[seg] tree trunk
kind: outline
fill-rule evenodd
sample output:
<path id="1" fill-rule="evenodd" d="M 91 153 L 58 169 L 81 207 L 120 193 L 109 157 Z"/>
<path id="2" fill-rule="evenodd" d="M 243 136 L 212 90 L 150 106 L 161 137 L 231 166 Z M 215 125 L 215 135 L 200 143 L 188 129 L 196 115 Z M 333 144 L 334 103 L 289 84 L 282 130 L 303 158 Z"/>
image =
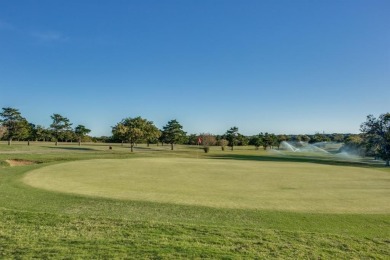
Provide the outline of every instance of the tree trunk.
<path id="1" fill-rule="evenodd" d="M 124 142 L 122 140 L 121 145 L 122 147 Z"/>
<path id="2" fill-rule="evenodd" d="M 233 146 L 235 145 L 232 145 L 232 152 L 233 150 Z"/>
<path id="3" fill-rule="evenodd" d="M 150 145 L 149 141 L 148 143 L 147 141 L 147 147 L 151 146 Z"/>
<path id="4" fill-rule="evenodd" d="M 58 145 L 58 141 L 56 141 L 55 144 L 56 147 Z"/>
<path id="5" fill-rule="evenodd" d="M 13 138 L 9 138 L 8 141 L 8 145 L 11 145 L 12 139 Z"/>
<path id="6" fill-rule="evenodd" d="M 174 148 L 174 144 L 172 142 L 171 144 L 171 150 L 175 149 Z"/>
<path id="7" fill-rule="evenodd" d="M 133 147 L 134 145 L 135 144 L 131 143 L 131 152 L 133 152 Z"/>
<path id="8" fill-rule="evenodd" d="M 79 138 L 78 145 L 81 146 L 81 138 Z"/>
<path id="9" fill-rule="evenodd" d="M 390 160 L 386 160 L 386 166 L 390 166 Z"/>
<path id="10" fill-rule="evenodd" d="M 30 141 L 28 139 L 27 145 L 30 146 Z"/>

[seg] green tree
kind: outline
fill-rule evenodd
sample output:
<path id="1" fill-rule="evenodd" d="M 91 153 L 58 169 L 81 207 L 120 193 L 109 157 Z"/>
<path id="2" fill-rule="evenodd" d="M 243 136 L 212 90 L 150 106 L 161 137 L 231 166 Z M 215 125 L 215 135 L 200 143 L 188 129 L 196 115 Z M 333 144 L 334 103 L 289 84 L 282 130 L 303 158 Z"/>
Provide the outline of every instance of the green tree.
<path id="1" fill-rule="evenodd" d="M 0 125 L 0 140 L 4 137 L 7 131 L 7 128 L 4 126 Z"/>
<path id="2" fill-rule="evenodd" d="M 79 125 L 75 127 L 74 132 L 78 139 L 78 145 L 81 146 L 81 142 L 83 137 L 87 135 L 87 134 L 91 132 L 91 130 L 87 128 L 83 125 Z"/>
<path id="3" fill-rule="evenodd" d="M 313 143 L 324 142 L 328 142 L 332 140 L 328 137 L 328 136 L 324 134 L 317 133 L 311 138 L 310 142 Z"/>
<path id="4" fill-rule="evenodd" d="M 171 144 L 171 150 L 173 150 L 175 144 L 181 141 L 186 136 L 186 132 L 185 132 L 181 129 L 183 128 L 181 124 L 176 120 L 170 120 L 163 128 L 162 134 L 162 138 L 163 142 Z"/>
<path id="5" fill-rule="evenodd" d="M 245 136 L 239 133 L 237 135 L 237 139 L 236 139 L 238 147 L 239 146 L 247 146 L 249 144 L 249 140 L 248 137 Z"/>
<path id="6" fill-rule="evenodd" d="M 263 144 L 263 140 L 260 134 L 258 135 L 252 136 L 249 141 L 250 146 L 251 145 L 254 145 L 256 150 L 258 150 L 260 146 L 264 145 Z"/>
<path id="7" fill-rule="evenodd" d="M 187 136 L 187 143 L 185 144 L 192 145 L 196 145 L 198 144 L 198 140 L 199 136 L 195 134 L 191 134 Z"/>
<path id="8" fill-rule="evenodd" d="M 266 150 L 268 147 L 273 148 L 271 147 L 277 144 L 277 138 L 274 134 L 270 134 L 266 132 L 265 134 L 260 133 L 260 138 L 261 136 L 262 140 L 264 150 Z"/>
<path id="9" fill-rule="evenodd" d="M 222 151 L 224 151 L 226 146 L 227 146 L 229 142 L 228 141 L 228 140 L 221 138 L 223 139 L 219 139 L 217 142 L 217 144 L 221 146 Z"/>
<path id="10" fill-rule="evenodd" d="M 122 120 L 122 121 L 112 128 L 113 135 L 119 137 L 122 141 L 126 141 L 130 143 L 131 152 L 133 152 L 134 145 L 141 140 L 148 138 L 148 136 L 151 136 L 151 132 L 155 128 L 152 122 L 142 118 L 139 116 L 135 118 L 126 118 Z"/>
<path id="11" fill-rule="evenodd" d="M 361 124 L 361 129 L 363 136 L 364 141 L 367 150 L 373 150 L 376 156 L 382 159 L 386 162 L 386 166 L 390 166 L 390 113 L 385 113 L 376 118 L 372 115 L 367 116 L 366 122 Z"/>
<path id="12" fill-rule="evenodd" d="M 114 126 L 112 128 L 112 132 L 113 136 L 112 137 L 113 141 L 121 141 L 123 147 L 123 143 L 127 141 L 126 131 L 127 131 L 125 126 L 120 122 L 121 123 L 118 123 Z"/>
<path id="13" fill-rule="evenodd" d="M 340 143 L 344 142 L 344 135 L 342 134 L 333 134 L 332 137 L 332 141 Z"/>
<path id="14" fill-rule="evenodd" d="M 37 125 L 35 128 L 35 136 L 36 140 L 41 141 L 46 141 L 51 139 L 51 131 L 40 125 Z"/>
<path id="15" fill-rule="evenodd" d="M 309 142 L 311 139 L 309 136 L 305 135 L 299 135 L 295 137 L 296 141 Z"/>
<path id="16" fill-rule="evenodd" d="M 277 135 L 276 139 L 276 143 L 279 151 L 280 148 L 280 145 L 281 143 L 289 140 L 288 136 L 283 134 L 279 135 Z"/>
<path id="17" fill-rule="evenodd" d="M 75 133 L 72 129 L 69 129 L 64 132 L 62 137 L 63 141 L 67 142 L 71 141 L 69 142 L 77 141 L 78 139 L 77 135 Z"/>
<path id="18" fill-rule="evenodd" d="M 67 133 L 66 132 L 71 130 L 71 127 L 72 123 L 70 123 L 69 119 L 59 114 L 54 114 L 50 117 L 53 121 L 51 125 L 50 124 L 50 128 L 55 139 L 55 144 L 57 147 L 59 139 L 63 139 L 65 138 Z"/>
<path id="19" fill-rule="evenodd" d="M 27 129 L 26 138 L 28 142 L 28 145 L 30 145 L 30 141 L 35 141 L 37 139 L 36 136 L 37 134 L 36 125 L 32 123 L 27 123 L 28 125 L 27 124 Z"/>
<path id="20" fill-rule="evenodd" d="M 28 136 L 29 126 L 27 121 L 23 116 L 22 118 L 21 114 L 18 109 L 13 108 L 9 107 L 5 107 L 7 108 L 2 108 L 2 112 L 0 114 L 1 119 L 0 122 L 7 130 L 5 133 L 5 137 L 6 137 L 8 141 L 8 145 L 11 145 L 12 141 L 12 140 L 17 138 L 20 139 L 26 138 Z"/>
<path id="21" fill-rule="evenodd" d="M 29 133 L 28 140 L 36 141 L 37 139 L 37 126 L 34 124 L 30 123 L 29 126 Z"/>
<path id="22" fill-rule="evenodd" d="M 346 138 L 344 143 L 342 147 L 340 149 L 341 152 L 345 152 L 353 154 L 355 154 L 363 156 L 366 152 L 366 150 L 364 144 L 363 136 L 360 134 L 356 135 L 350 135 Z"/>
<path id="23" fill-rule="evenodd" d="M 301 141 L 306 142 L 308 142 L 312 139 L 310 137 L 306 135 L 302 135 L 301 137 Z"/>
<path id="24" fill-rule="evenodd" d="M 154 125 L 152 121 L 148 121 L 147 126 L 145 137 L 148 148 L 150 144 L 150 143 L 154 143 L 158 142 L 159 138 L 161 135 L 161 131 Z"/>
<path id="25" fill-rule="evenodd" d="M 210 146 L 213 146 L 217 144 L 217 140 L 215 136 L 209 133 L 203 133 L 198 136 L 198 141 L 202 142 L 200 143 L 203 147 L 203 150 L 207 153 L 209 152 Z"/>
<path id="26" fill-rule="evenodd" d="M 216 137 L 210 133 L 203 133 L 198 136 L 197 141 L 200 137 L 201 144 L 206 147 L 211 146 L 212 146 L 216 145 L 217 141 Z"/>
<path id="27" fill-rule="evenodd" d="M 237 138 L 239 133 L 238 132 L 238 127 L 234 126 L 235 127 L 232 127 L 228 130 L 227 131 L 225 135 L 227 140 L 228 140 L 229 144 L 230 147 L 231 145 L 231 149 L 233 152 L 234 148 L 234 147 L 237 143 Z"/>

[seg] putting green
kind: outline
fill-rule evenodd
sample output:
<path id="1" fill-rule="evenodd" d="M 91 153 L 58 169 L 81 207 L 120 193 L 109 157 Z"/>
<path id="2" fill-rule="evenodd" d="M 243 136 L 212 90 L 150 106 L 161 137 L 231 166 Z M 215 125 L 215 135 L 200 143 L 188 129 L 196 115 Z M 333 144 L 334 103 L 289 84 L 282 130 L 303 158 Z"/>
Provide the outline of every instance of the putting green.
<path id="1" fill-rule="evenodd" d="M 110 198 L 162 202 L 215 207 L 260 209 L 331 213 L 390 213 L 390 175 L 386 172 L 365 168 L 342 166 L 335 166 L 307 163 L 269 162 L 205 159 L 155 158 L 141 158 L 139 159 L 109 159 L 77 161 L 49 166 L 29 172 L 23 179 L 26 184 L 39 188 L 54 191 Z"/>

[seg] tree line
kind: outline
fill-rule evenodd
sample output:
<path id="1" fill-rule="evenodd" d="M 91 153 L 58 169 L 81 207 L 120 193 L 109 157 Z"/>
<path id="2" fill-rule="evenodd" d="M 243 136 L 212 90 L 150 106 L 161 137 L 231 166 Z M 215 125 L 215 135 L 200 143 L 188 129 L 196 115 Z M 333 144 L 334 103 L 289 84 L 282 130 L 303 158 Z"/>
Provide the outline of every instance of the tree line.
<path id="1" fill-rule="evenodd" d="M 69 119 L 59 114 L 55 114 L 51 115 L 52 123 L 48 128 L 28 122 L 26 118 L 23 117 L 18 109 L 7 107 L 2 109 L 0 116 L 0 139 L 4 139 L 8 141 L 8 145 L 11 145 L 13 140 L 25 140 L 29 142 L 32 141 L 55 141 L 55 145 L 58 145 L 58 141 L 78 141 L 79 145 L 84 141 L 89 140 L 89 136 L 87 139 L 87 134 L 92 131 L 83 125 L 78 125 L 72 129 L 72 124 Z"/>
<path id="2" fill-rule="evenodd" d="M 198 134 L 188 134 L 183 130 L 183 126 L 175 119 L 170 121 L 161 129 L 155 126 L 153 122 L 139 116 L 125 118 L 112 127 L 112 136 L 106 137 L 94 137 L 87 135 L 92 131 L 83 125 L 78 125 L 73 128 L 69 119 L 59 114 L 51 115 L 52 122 L 48 128 L 28 122 L 17 109 L 5 106 L 0 114 L 0 140 L 7 140 L 9 145 L 15 140 L 34 141 L 53 141 L 57 146 L 59 141 L 66 142 L 77 141 L 79 145 L 84 141 L 115 143 L 129 143 L 132 152 L 135 145 L 139 143 L 169 145 L 173 151 L 175 144 L 201 145 L 207 153 L 210 146 L 219 145 L 223 151 L 227 146 L 234 150 L 235 146 L 253 145 L 257 150 L 261 147 L 265 150 L 269 148 L 279 148 L 283 141 L 299 141 L 311 143 L 328 142 L 344 143 L 342 151 L 353 152 L 365 156 L 371 156 L 383 159 L 389 166 L 390 154 L 390 113 L 385 113 L 376 118 L 370 114 L 367 118 L 365 123 L 361 123 L 361 134 L 343 134 L 335 133 L 331 134 L 297 135 L 275 134 L 266 132 L 251 136 L 246 136 L 240 133 L 238 127 L 234 126 L 221 135 L 216 135 L 208 133 Z"/>

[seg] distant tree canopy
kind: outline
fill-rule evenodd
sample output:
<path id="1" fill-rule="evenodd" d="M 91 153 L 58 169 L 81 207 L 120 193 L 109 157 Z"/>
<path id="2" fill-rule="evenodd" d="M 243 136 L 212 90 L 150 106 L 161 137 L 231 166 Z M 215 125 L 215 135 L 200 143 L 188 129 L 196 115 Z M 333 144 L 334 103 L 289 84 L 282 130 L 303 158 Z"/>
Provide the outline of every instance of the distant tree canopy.
<path id="1" fill-rule="evenodd" d="M 249 143 L 249 138 L 239 133 L 237 135 L 236 142 L 237 140 L 236 145 L 241 146 L 247 146 Z"/>
<path id="2" fill-rule="evenodd" d="M 79 125 L 75 127 L 74 131 L 75 135 L 78 137 L 79 147 L 81 144 L 82 138 L 86 135 L 91 132 L 91 130 L 87 128 L 83 125 Z"/>
<path id="3" fill-rule="evenodd" d="M 59 114 L 54 114 L 50 117 L 53 121 L 50 127 L 52 134 L 55 139 L 55 145 L 58 145 L 58 141 L 61 140 L 67 140 L 71 139 L 70 132 L 72 129 L 71 127 L 72 123 L 70 123 L 69 119 Z"/>
<path id="4" fill-rule="evenodd" d="M 220 145 L 222 150 L 224 151 L 226 146 L 227 146 L 229 142 L 228 141 L 228 140 L 222 138 L 218 140 L 217 143 L 219 145 Z"/>
<path id="5" fill-rule="evenodd" d="M 29 126 L 28 122 L 25 118 L 21 116 L 21 114 L 18 109 L 13 108 L 9 107 L 5 107 L 7 108 L 2 108 L 2 113 L 1 111 L 0 116 L 2 118 L 0 121 L 3 127 L 2 131 L 4 136 L 6 137 L 8 141 L 8 145 L 11 145 L 12 140 L 17 138 L 18 139 L 22 139 L 28 137 L 29 133 Z"/>
<path id="6" fill-rule="evenodd" d="M 332 141 L 339 143 L 344 142 L 344 141 L 345 138 L 343 134 L 333 134 L 331 140 L 332 138 Z"/>
<path id="7" fill-rule="evenodd" d="M 366 150 L 364 144 L 363 135 L 361 134 L 353 134 L 355 135 L 350 135 L 345 139 L 344 144 L 340 149 L 341 152 L 346 152 L 352 154 L 360 155 L 362 156 L 366 154 Z"/>
<path id="8" fill-rule="evenodd" d="M 198 143 L 198 140 L 202 142 L 201 143 L 199 143 L 205 147 L 213 146 L 217 144 L 217 140 L 215 136 L 209 133 L 202 133 L 202 135 L 201 133 L 197 139 L 197 141 Z M 200 138 L 200 140 L 198 139 Z"/>
<path id="9" fill-rule="evenodd" d="M 6 133 L 7 132 L 7 128 L 4 126 L 0 125 L 0 138 L 1 140 Z"/>
<path id="10" fill-rule="evenodd" d="M 148 147 L 150 144 L 151 143 L 157 143 L 162 133 L 161 132 L 153 123 L 152 121 L 149 121 L 146 132 L 145 139 Z"/>
<path id="11" fill-rule="evenodd" d="M 256 150 L 258 150 L 260 146 L 263 146 L 263 139 L 261 135 L 263 134 L 259 134 L 259 135 L 252 136 L 249 141 L 249 145 L 254 145 Z"/>
<path id="12" fill-rule="evenodd" d="M 295 137 L 296 141 L 309 142 L 311 139 L 309 136 L 305 135 L 299 135 Z"/>
<path id="13" fill-rule="evenodd" d="M 186 144 L 191 145 L 197 145 L 198 143 L 199 136 L 196 134 L 191 134 L 187 136 Z"/>
<path id="14" fill-rule="evenodd" d="M 385 113 L 376 118 L 372 115 L 367 116 L 366 122 L 362 123 L 361 128 L 363 135 L 364 143 L 367 151 L 373 152 L 373 155 L 385 160 L 386 166 L 390 166 L 390 113 Z"/>
<path id="15" fill-rule="evenodd" d="M 135 144 L 142 140 L 155 137 L 159 134 L 158 129 L 154 126 L 152 122 L 138 116 L 134 118 L 126 118 L 119 122 L 116 126 L 112 127 L 112 131 L 113 135 L 117 136 L 121 140 L 130 143 L 131 151 L 133 153 L 133 148 Z"/>
<path id="16" fill-rule="evenodd" d="M 226 138 L 227 141 L 228 139 L 229 144 L 228 144 L 231 148 L 231 150 L 234 150 L 234 146 L 237 145 L 237 138 L 239 134 L 238 131 L 238 127 L 234 126 L 235 127 L 232 127 L 228 130 L 227 130 L 225 134 Z"/>
<path id="17" fill-rule="evenodd" d="M 289 137 L 287 135 L 281 134 L 283 135 L 277 135 L 276 138 L 276 144 L 278 148 L 279 150 L 280 148 L 280 146 L 282 142 L 285 142 L 289 140 Z"/>
<path id="18" fill-rule="evenodd" d="M 328 136 L 324 134 L 316 133 L 315 135 L 311 137 L 309 142 L 312 143 L 324 142 L 328 142 L 331 141 L 331 138 Z"/>
<path id="19" fill-rule="evenodd" d="M 7 139 L 10 146 L 13 140 L 27 140 L 28 144 L 32 141 L 56 141 L 56 145 L 58 140 L 67 141 L 74 141 L 82 139 L 85 140 L 90 140 L 92 139 L 86 135 L 91 131 L 82 125 L 80 125 L 73 130 L 70 125 L 72 125 L 67 118 L 59 114 L 54 114 L 50 117 L 53 121 L 49 128 L 40 125 L 36 125 L 27 121 L 21 114 L 18 109 L 7 107 L 2 109 L 0 116 L 0 139 Z"/>
<path id="20" fill-rule="evenodd" d="M 270 134 L 266 132 L 265 134 L 260 133 L 259 137 L 263 139 L 262 140 L 264 150 L 265 150 L 269 147 L 271 147 L 277 145 L 277 138 L 274 134 Z"/>
<path id="21" fill-rule="evenodd" d="M 168 122 L 163 128 L 162 132 L 161 139 L 163 142 L 171 144 L 171 150 L 175 149 L 174 148 L 174 144 L 175 144 L 181 141 L 185 138 L 186 134 L 182 129 L 183 128 L 181 124 L 175 119 Z"/>
<path id="22" fill-rule="evenodd" d="M 238 146 L 254 145 L 258 150 L 261 145 L 265 149 L 276 146 L 279 148 L 282 142 L 291 140 L 297 142 L 324 143 L 329 142 L 344 143 L 340 151 L 342 151 L 384 159 L 388 167 L 390 163 L 390 113 L 385 113 L 376 118 L 372 115 L 367 116 L 366 122 L 361 124 L 361 134 L 342 134 L 338 133 L 328 134 L 324 134 L 317 133 L 313 135 L 286 135 L 284 134 L 276 135 L 272 133 L 261 133 L 254 136 L 248 137 L 239 133 L 236 126 L 232 127 L 222 135 L 214 135 L 209 133 L 198 135 L 194 134 L 186 135 L 181 124 L 176 120 L 171 120 L 160 131 L 152 122 L 140 117 L 130 118 L 126 118 L 112 127 L 112 136 L 92 137 L 87 135 L 92 131 L 83 125 L 78 125 L 73 129 L 69 119 L 59 114 L 51 114 L 52 123 L 49 128 L 28 122 L 21 114 L 18 109 L 10 107 L 4 107 L 0 113 L 0 140 L 7 140 L 9 145 L 15 140 L 27 140 L 29 145 L 30 140 L 41 141 L 55 141 L 55 145 L 58 145 L 58 141 L 73 141 L 78 140 L 79 144 L 83 141 L 106 142 L 130 142 L 132 152 L 135 143 L 146 142 L 149 147 L 149 143 L 158 143 L 158 141 L 171 144 L 172 151 L 175 144 L 182 143 L 193 145 L 197 144 L 201 136 L 202 145 L 206 147 L 213 145 L 220 145 L 223 151 L 227 144 L 233 150 L 234 146 Z"/>
<path id="23" fill-rule="evenodd" d="M 30 124 L 31 128 L 31 139 L 33 140 L 40 141 L 44 141 L 51 140 L 52 136 L 50 129 L 46 129 L 46 128 L 40 125 L 38 125 Z"/>

